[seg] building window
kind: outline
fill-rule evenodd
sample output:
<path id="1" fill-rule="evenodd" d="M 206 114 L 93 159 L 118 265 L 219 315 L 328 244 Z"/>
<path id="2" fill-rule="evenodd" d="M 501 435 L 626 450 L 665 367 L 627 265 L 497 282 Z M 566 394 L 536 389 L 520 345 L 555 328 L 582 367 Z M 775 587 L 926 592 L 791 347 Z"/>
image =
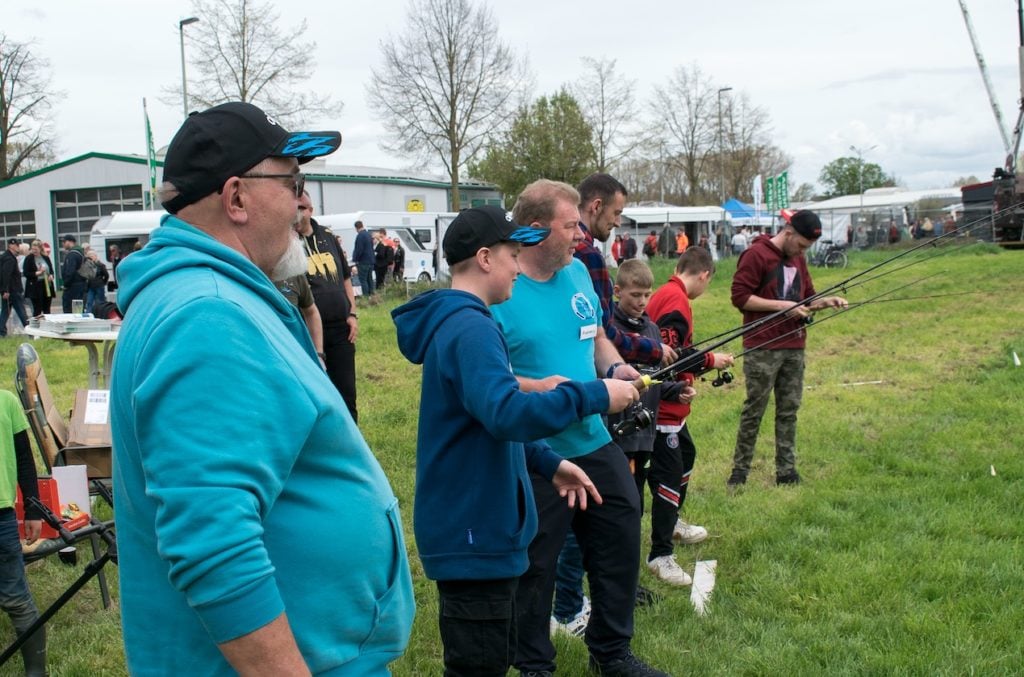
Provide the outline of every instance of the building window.
<path id="1" fill-rule="evenodd" d="M 34 210 L 25 210 L 0 213 L 0 231 L 3 241 L 12 238 L 17 238 L 23 240 L 31 240 L 36 238 L 36 225 L 35 221 Z"/>
<path id="2" fill-rule="evenodd" d="M 51 195 L 56 221 L 57 239 L 68 234 L 75 235 L 80 244 L 87 243 L 94 223 L 101 217 L 117 211 L 141 211 L 143 207 L 142 185 L 130 185 L 55 191 Z"/>

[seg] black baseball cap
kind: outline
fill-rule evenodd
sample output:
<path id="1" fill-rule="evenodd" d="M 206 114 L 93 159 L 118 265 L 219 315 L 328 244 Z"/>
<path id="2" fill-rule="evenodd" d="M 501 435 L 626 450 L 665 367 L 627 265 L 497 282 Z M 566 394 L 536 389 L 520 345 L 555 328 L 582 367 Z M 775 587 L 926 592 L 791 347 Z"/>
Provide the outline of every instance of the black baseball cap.
<path id="1" fill-rule="evenodd" d="M 21 244 L 21 240 L 20 240 L 16 238 L 12 238 L 7 240 L 7 245 L 10 246 L 17 246 Z"/>
<path id="2" fill-rule="evenodd" d="M 73 235 L 69 234 L 65 234 L 67 235 L 64 235 L 60 238 L 62 242 L 64 241 L 68 241 L 77 243 L 77 238 Z"/>
<path id="3" fill-rule="evenodd" d="M 809 210 L 799 210 L 789 216 L 787 220 L 790 226 L 799 234 L 809 240 L 817 240 L 822 235 L 822 225 L 820 219 L 817 214 Z"/>
<path id="4" fill-rule="evenodd" d="M 282 128 L 275 120 L 255 105 L 243 102 L 231 102 L 190 114 L 169 145 L 164 162 L 163 181 L 173 184 L 179 194 L 161 205 L 172 214 L 218 190 L 231 177 L 240 175 L 268 157 L 295 157 L 301 164 L 336 151 L 341 143 L 341 134 L 336 131 L 290 133 Z"/>
<path id="5" fill-rule="evenodd" d="M 540 243 L 551 233 L 549 228 L 537 228 L 515 224 L 510 213 L 500 207 L 488 205 L 464 210 L 450 223 L 443 239 L 443 251 L 449 265 L 453 265 L 476 255 L 479 249 L 492 246 L 500 242 L 516 242 L 524 246 L 532 246 Z"/>

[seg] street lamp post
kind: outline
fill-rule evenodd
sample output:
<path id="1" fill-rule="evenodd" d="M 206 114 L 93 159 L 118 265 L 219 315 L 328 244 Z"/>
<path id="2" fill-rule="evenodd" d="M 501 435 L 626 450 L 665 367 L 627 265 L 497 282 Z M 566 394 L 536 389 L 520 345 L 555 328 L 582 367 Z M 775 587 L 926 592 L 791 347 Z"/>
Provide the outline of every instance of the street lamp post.
<path id="1" fill-rule="evenodd" d="M 720 179 L 720 204 L 724 204 L 725 200 L 725 181 L 724 158 L 722 127 L 722 112 L 721 101 L 723 92 L 731 91 L 733 87 L 724 87 L 717 90 L 718 133 L 718 140 Z"/>
<path id="2" fill-rule="evenodd" d="M 725 213 L 724 209 L 725 197 L 725 180 L 724 157 L 722 126 L 722 113 L 721 100 L 723 92 L 727 92 L 732 90 L 731 86 L 717 89 L 718 132 L 719 170 L 719 204 L 723 211 L 719 229 L 722 233 L 722 253 L 724 254 L 726 247 L 726 242 L 724 229 L 725 221 Z"/>
<path id="3" fill-rule="evenodd" d="M 187 91 L 186 68 L 185 52 L 184 45 L 184 26 L 196 23 L 201 20 L 197 17 L 189 17 L 179 21 L 179 30 L 181 57 L 182 88 L 183 96 L 183 107 L 184 117 L 188 118 L 188 98 Z"/>
<path id="4" fill-rule="evenodd" d="M 862 218 L 864 193 L 863 182 L 863 155 L 877 148 L 877 144 L 863 150 L 851 145 L 850 150 L 857 154 L 858 160 L 858 174 L 860 197 L 860 208 L 858 214 L 859 218 Z"/>

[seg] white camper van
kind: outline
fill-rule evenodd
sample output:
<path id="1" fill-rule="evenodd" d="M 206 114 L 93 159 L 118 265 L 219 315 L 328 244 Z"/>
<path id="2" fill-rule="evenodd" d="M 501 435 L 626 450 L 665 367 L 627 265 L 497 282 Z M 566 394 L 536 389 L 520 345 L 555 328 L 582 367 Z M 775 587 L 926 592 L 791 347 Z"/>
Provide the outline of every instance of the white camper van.
<path id="1" fill-rule="evenodd" d="M 351 264 L 351 256 L 354 246 L 356 233 L 354 223 L 361 220 L 366 229 L 372 232 L 384 228 L 388 237 L 399 240 L 405 251 L 404 280 L 408 282 L 429 282 L 448 278 L 447 264 L 439 254 L 441 242 L 449 224 L 456 214 L 443 212 L 407 212 L 360 211 L 356 212 L 322 215 L 314 218 L 322 225 L 330 228 L 333 233 L 340 238 L 347 257 Z"/>
<path id="2" fill-rule="evenodd" d="M 117 212 L 102 217 L 93 225 L 90 236 L 90 245 L 110 270 L 112 265 L 109 259 L 109 247 L 116 244 L 123 256 L 131 253 L 138 242 L 144 246 L 149 240 L 150 233 L 158 227 L 162 218 L 168 213 L 163 210 L 139 211 Z"/>

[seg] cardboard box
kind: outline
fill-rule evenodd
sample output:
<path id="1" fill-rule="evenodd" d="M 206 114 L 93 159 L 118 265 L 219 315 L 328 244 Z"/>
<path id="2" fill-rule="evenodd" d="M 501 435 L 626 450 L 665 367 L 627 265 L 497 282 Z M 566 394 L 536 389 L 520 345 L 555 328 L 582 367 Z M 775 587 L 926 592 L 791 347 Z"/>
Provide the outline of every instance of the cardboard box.
<path id="1" fill-rule="evenodd" d="M 79 389 L 76 393 L 75 404 L 71 414 L 64 456 L 66 465 L 83 465 L 88 467 L 88 477 L 111 477 L 111 457 L 112 439 L 109 415 L 109 390 L 97 390 Z"/>

